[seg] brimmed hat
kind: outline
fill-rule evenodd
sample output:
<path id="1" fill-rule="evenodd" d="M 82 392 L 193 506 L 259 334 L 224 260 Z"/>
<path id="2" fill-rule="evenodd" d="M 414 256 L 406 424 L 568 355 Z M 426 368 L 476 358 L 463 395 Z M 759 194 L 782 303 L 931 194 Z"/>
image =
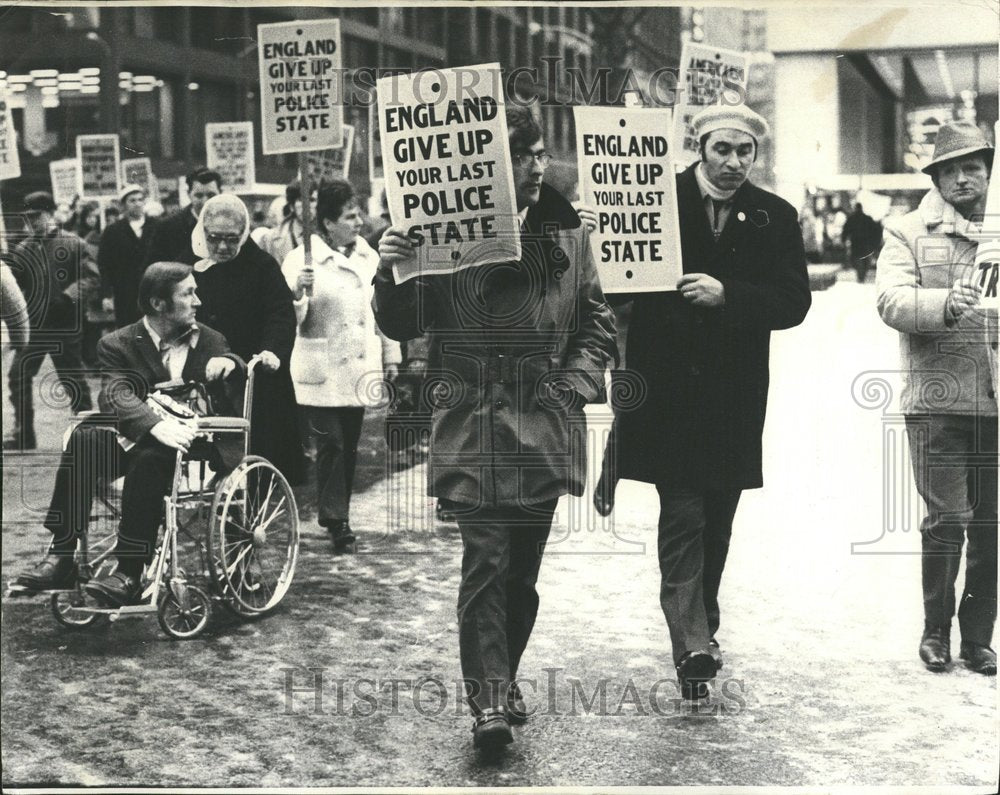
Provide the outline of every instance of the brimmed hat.
<path id="1" fill-rule="evenodd" d="M 128 197 L 128 196 L 136 192 L 140 192 L 146 195 L 146 188 L 136 184 L 126 184 L 118 194 L 118 201 L 123 204 Z"/>
<path id="2" fill-rule="evenodd" d="M 744 105 L 729 106 L 723 105 L 716 105 L 705 108 L 695 115 L 691 123 L 698 139 L 711 132 L 721 129 L 734 129 L 749 134 L 757 141 L 769 134 L 769 126 L 766 120 L 758 114 Z"/>
<path id="3" fill-rule="evenodd" d="M 946 161 L 981 152 L 985 155 L 988 168 L 992 164 L 994 149 L 978 126 L 968 121 L 957 121 L 944 124 L 938 129 L 932 160 L 921 171 L 932 176 L 937 166 Z"/>
<path id="4" fill-rule="evenodd" d="M 51 194 L 44 191 L 37 191 L 28 194 L 24 197 L 23 204 L 24 212 L 28 213 L 37 212 L 56 212 L 56 205 Z"/>

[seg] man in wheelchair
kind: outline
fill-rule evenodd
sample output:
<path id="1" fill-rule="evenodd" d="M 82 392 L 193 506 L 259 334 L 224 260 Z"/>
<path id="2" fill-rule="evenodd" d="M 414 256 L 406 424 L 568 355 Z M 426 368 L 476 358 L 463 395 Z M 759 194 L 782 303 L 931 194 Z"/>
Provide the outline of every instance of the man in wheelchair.
<path id="1" fill-rule="evenodd" d="M 187 453 L 199 442 L 194 424 L 155 409 L 147 400 L 155 385 L 170 381 L 206 383 L 217 413 L 232 414 L 247 365 L 231 351 L 224 335 L 194 320 L 199 301 L 191 266 L 160 261 L 149 266 L 140 281 L 138 303 L 144 318 L 102 338 L 97 351 L 102 380 L 99 415 L 88 417 L 71 432 L 59 466 L 45 526 L 54 537 L 45 558 L 15 580 L 14 585 L 30 591 L 68 588 L 74 586 L 78 572 L 73 560 L 79 534 L 85 531 L 100 477 L 110 481 L 124 474 L 114 572 L 86 583 L 86 590 L 104 603 L 116 607 L 133 602 L 139 595 L 142 569 L 152 559 L 165 496 L 171 491 L 178 449 Z M 216 444 L 203 451 L 215 471 L 231 470 L 243 452 Z"/>

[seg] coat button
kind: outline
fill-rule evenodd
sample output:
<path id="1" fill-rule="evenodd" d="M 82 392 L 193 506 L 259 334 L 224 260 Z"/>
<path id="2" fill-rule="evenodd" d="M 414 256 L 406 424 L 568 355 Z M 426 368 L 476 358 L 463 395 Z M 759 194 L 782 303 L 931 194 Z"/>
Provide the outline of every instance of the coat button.
<path id="1" fill-rule="evenodd" d="M 494 405 L 496 409 L 502 409 L 505 405 L 503 400 L 497 400 Z"/>

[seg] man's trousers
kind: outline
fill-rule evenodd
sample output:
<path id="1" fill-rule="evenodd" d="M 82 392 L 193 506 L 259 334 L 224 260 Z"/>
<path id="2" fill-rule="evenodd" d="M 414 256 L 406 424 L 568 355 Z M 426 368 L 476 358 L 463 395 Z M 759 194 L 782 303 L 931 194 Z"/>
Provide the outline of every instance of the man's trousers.
<path id="1" fill-rule="evenodd" d="M 949 626 L 956 611 L 955 585 L 961 561 L 963 544 L 967 538 L 965 587 L 958 614 L 962 640 L 990 646 L 996 615 L 997 581 L 997 436 L 998 426 L 996 416 L 938 415 L 907 415 L 906 422 L 916 488 L 927 506 L 927 515 L 921 524 L 922 580 L 925 620 L 928 625 L 939 627 Z"/>
<path id="2" fill-rule="evenodd" d="M 658 529 L 658 550 L 661 575 L 660 603 L 668 625 L 675 665 L 686 651 L 707 651 L 709 639 L 717 632 L 720 622 L 718 595 L 722 574 L 728 553 L 733 519 L 741 494 L 740 490 L 712 491 L 698 491 L 659 484 L 657 488 L 660 500 L 660 515 Z"/>
<path id="3" fill-rule="evenodd" d="M 541 560 L 550 530 L 557 500 L 517 507 L 485 508 L 457 505 L 455 509 L 463 543 L 462 573 L 458 601 L 459 644 L 462 669 L 470 704 L 474 712 L 504 704 L 508 685 L 516 677 L 518 666 L 534 625 L 539 603 L 536 586 Z"/>

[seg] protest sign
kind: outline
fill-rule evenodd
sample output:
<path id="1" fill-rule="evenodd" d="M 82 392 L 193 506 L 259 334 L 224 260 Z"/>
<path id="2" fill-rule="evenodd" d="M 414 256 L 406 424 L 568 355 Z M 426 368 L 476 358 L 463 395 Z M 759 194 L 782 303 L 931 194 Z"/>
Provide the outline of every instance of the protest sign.
<path id="1" fill-rule="evenodd" d="M 598 227 L 592 232 L 591 239 L 602 287 L 606 293 L 674 290 L 682 272 L 675 180 L 669 141 L 670 111 L 662 109 L 596 107 L 575 107 L 574 113 L 579 174 L 579 192 L 582 202 L 594 208 L 598 217 Z"/>
<path id="2" fill-rule="evenodd" d="M 706 44 L 687 41 L 682 46 L 678 84 L 684 88 L 674 109 L 672 158 L 675 166 L 684 167 L 699 159 L 698 144 L 691 122 L 694 116 L 705 107 L 721 103 L 732 105 L 742 104 L 745 100 L 748 71 L 748 60 L 746 54 L 714 47 Z"/>
<path id="3" fill-rule="evenodd" d="M 258 25 L 258 47 L 262 123 L 262 148 L 264 154 L 312 151 L 342 146 L 343 110 L 340 97 L 341 51 L 340 24 L 338 18 L 312 21 L 298 21 Z"/>
<path id="4" fill-rule="evenodd" d="M 407 229 L 411 238 L 422 242 L 413 261 L 393 269 L 398 283 L 420 274 L 449 273 L 476 265 L 520 259 L 520 237 L 499 64 L 488 64 L 457 69 L 431 70 L 410 75 L 396 75 L 378 80 L 378 111 L 388 204 L 393 224 Z"/>
<path id="5" fill-rule="evenodd" d="M 15 132 L 9 102 L 5 92 L 0 91 L 0 180 L 14 179 L 20 176 L 21 172 Z"/>
<path id="6" fill-rule="evenodd" d="M 1000 159 L 995 158 L 992 167 L 990 183 L 987 195 L 985 214 L 978 242 L 975 264 L 975 282 L 980 291 L 980 307 L 995 313 L 1000 309 L 997 290 L 1000 273 Z M 994 130 L 994 140 L 1000 140 L 995 137 L 1000 134 L 1000 122 L 996 122 Z"/>
<path id="7" fill-rule="evenodd" d="M 50 162 L 49 167 L 53 199 L 56 205 L 71 205 L 78 194 L 80 180 L 79 171 L 79 163 L 74 157 Z"/>
<path id="8" fill-rule="evenodd" d="M 256 181 L 254 153 L 253 122 L 227 122 L 225 123 L 208 123 L 205 127 L 206 149 L 206 165 L 210 169 L 218 172 L 222 178 L 223 191 L 237 193 L 251 192 Z"/>
<path id="9" fill-rule="evenodd" d="M 350 164 L 352 156 L 355 133 L 355 128 L 351 125 L 344 124 L 344 146 L 305 154 L 305 161 L 309 174 L 310 181 L 318 188 L 319 183 L 333 179 L 348 179 Z M 303 176 L 300 170 L 300 181 Z"/>
<path id="10" fill-rule="evenodd" d="M 152 170 L 150 158 L 138 158 L 124 159 L 121 164 L 123 185 L 137 185 L 144 188 L 148 199 L 153 200 L 159 200 L 159 184 Z"/>
<path id="11" fill-rule="evenodd" d="M 117 199 L 120 188 L 119 136 L 114 134 L 76 136 L 77 158 L 80 164 L 80 174 L 81 180 L 79 194 L 83 199 Z"/>

